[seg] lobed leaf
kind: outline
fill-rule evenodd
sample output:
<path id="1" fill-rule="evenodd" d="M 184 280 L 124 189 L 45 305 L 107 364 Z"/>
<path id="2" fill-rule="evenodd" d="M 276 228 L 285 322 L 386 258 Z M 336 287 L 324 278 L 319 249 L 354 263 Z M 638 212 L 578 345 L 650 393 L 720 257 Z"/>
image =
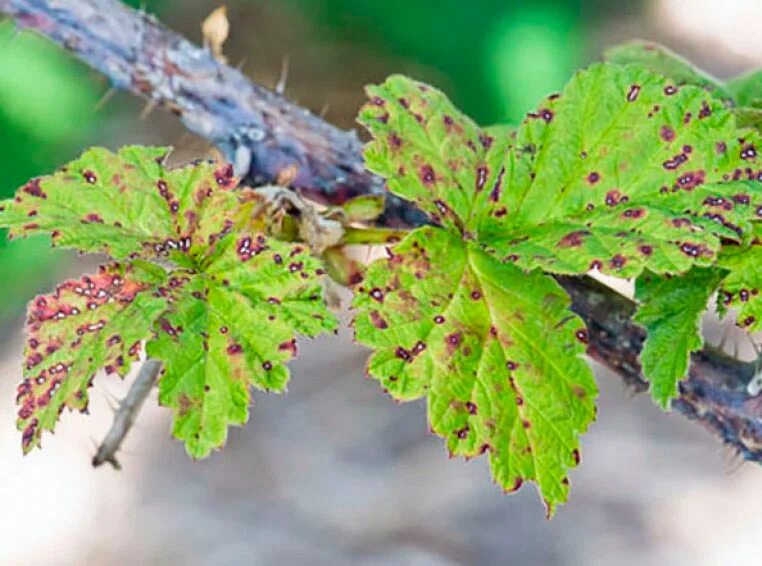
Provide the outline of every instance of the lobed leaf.
<path id="1" fill-rule="evenodd" d="M 502 182 L 501 166 L 509 139 L 493 137 L 500 129 L 481 130 L 452 106 L 440 92 L 397 75 L 380 86 L 368 88 L 371 100 L 359 117 L 375 137 L 365 150 L 367 167 L 387 178 L 389 190 L 413 201 L 443 228 L 420 228 L 390 250 L 390 258 L 372 263 L 353 305 L 359 310 L 354 323 L 357 340 L 377 350 L 368 362 L 368 370 L 396 399 L 407 400 L 427 395 L 429 419 L 433 432 L 445 437 L 450 452 L 468 457 L 489 451 L 493 477 L 507 490 L 516 489 L 524 479 L 536 480 L 550 512 L 567 497 L 567 470 L 577 462 L 577 438 L 594 417 L 593 398 L 596 392 L 589 369 L 579 358 L 582 348 L 575 337 L 584 338 L 581 321 L 568 310 L 568 301 L 552 279 L 540 274 L 528 275 L 480 250 L 477 230 L 489 192 Z M 557 339 L 537 348 L 539 338 L 555 334 Z M 556 357 L 552 364 L 545 351 Z M 513 316 L 502 316 L 505 308 Z"/>
<path id="2" fill-rule="evenodd" d="M 412 201 L 440 226 L 419 230 L 390 250 L 390 258 L 372 264 L 355 302 L 357 339 L 375 350 L 367 369 L 398 400 L 427 396 L 431 430 L 445 437 L 450 451 L 469 457 L 488 450 L 495 479 L 508 490 L 527 478 L 536 482 L 550 509 L 567 498 L 566 470 L 574 464 L 578 438 L 593 418 L 594 385 L 588 368 L 577 358 L 583 349 L 573 338 L 585 339 L 582 325 L 551 278 L 530 269 L 581 275 L 592 269 L 624 277 L 634 277 L 646 270 L 661 274 L 681 274 L 696 266 L 714 266 L 724 242 L 746 243 L 762 203 L 759 185 L 747 180 L 759 177 L 756 134 L 739 130 L 724 101 L 691 84 L 680 86 L 639 66 L 595 65 L 575 76 L 560 95 L 551 96 L 512 133 L 497 129 L 481 130 L 434 89 L 397 75 L 368 90 L 370 100 L 359 116 L 373 136 L 365 151 L 367 168 L 385 177 L 389 191 Z M 655 331 L 644 358 L 661 400 L 668 398 L 695 343 L 695 324 L 670 364 L 650 363 L 663 344 L 663 335 Z M 522 369 L 507 376 L 500 360 Z M 645 305 L 642 316 L 657 330 L 664 328 L 650 319 Z M 532 387 L 542 385 L 543 394 L 534 396 Z"/>
<path id="3" fill-rule="evenodd" d="M 52 431 L 61 412 L 66 407 L 86 412 L 88 404 L 88 390 L 97 371 L 101 369 L 124 376 L 129 371 L 131 360 L 137 360 L 142 341 L 151 335 L 154 322 L 166 307 L 168 301 L 154 292 L 164 277 L 164 270 L 148 264 L 138 263 L 132 265 L 112 263 L 102 267 L 97 274 L 61 283 L 53 294 L 36 297 L 29 306 L 23 382 L 18 387 L 17 402 L 20 406 L 18 426 L 22 432 L 22 446 L 25 453 L 39 445 L 43 430 Z"/>
<path id="4" fill-rule="evenodd" d="M 454 107 L 444 94 L 428 86 L 399 75 L 391 76 L 383 85 L 366 88 L 371 101 L 360 111 L 359 120 L 375 138 L 366 147 L 364 152 L 366 167 L 385 178 L 389 191 L 413 202 L 433 220 L 447 228 L 462 230 L 468 225 L 476 194 L 483 191 L 494 182 L 496 171 L 508 138 L 498 139 L 478 128 L 476 124 Z"/>
<path id="5" fill-rule="evenodd" d="M 556 504 L 566 499 L 568 490 L 567 472 L 579 460 L 579 436 L 594 418 L 596 388 L 587 364 L 581 359 L 587 334 L 581 321 L 568 310 L 569 299 L 553 280 L 539 273 L 523 273 L 518 267 L 501 263 L 472 243 L 464 243 L 459 236 L 431 226 L 417 229 L 389 251 L 389 257 L 372 263 L 353 305 L 359 310 L 354 324 L 358 340 L 376 350 L 368 362 L 368 370 L 396 400 L 412 400 L 426 395 L 431 431 L 445 438 L 449 453 L 469 458 L 488 451 L 494 479 L 507 490 L 517 489 L 525 479 L 536 481 L 551 514 Z"/>
<path id="6" fill-rule="evenodd" d="M 311 336 L 336 327 L 336 321 L 326 308 L 319 279 L 323 273 L 320 263 L 302 246 L 287 244 L 259 234 L 242 232 L 225 236 L 199 272 L 181 269 L 171 273 L 168 286 L 164 290 L 172 307 L 158 320 L 156 337 L 147 346 L 148 355 L 163 361 L 165 369 L 160 381 L 160 403 L 174 410 L 173 434 L 185 443 L 188 455 L 201 459 L 226 442 L 228 425 L 243 425 L 248 419 L 251 385 L 263 391 L 284 392 L 289 376 L 285 363 L 297 354 L 296 335 L 301 334 Z"/>
<path id="7" fill-rule="evenodd" d="M 503 166 L 500 187 L 495 187 L 482 215 L 478 235 L 496 254 L 523 267 L 540 267 L 550 272 L 581 273 L 593 268 L 612 275 L 632 278 L 646 268 L 659 273 L 684 273 L 692 264 L 709 265 L 715 262 L 723 238 L 741 240 L 757 214 L 760 192 L 759 185 L 727 182 L 760 176 L 756 134 L 737 130 L 734 119 L 722 102 L 695 86 L 675 87 L 665 79 L 636 67 L 595 65 L 576 75 L 560 96 L 551 97 L 521 125 Z"/>
<path id="8" fill-rule="evenodd" d="M 726 247 L 720 257 L 718 265 L 728 273 L 721 283 L 718 299 L 718 306 L 721 314 L 731 308 L 736 310 L 736 324 L 750 332 L 755 332 L 762 328 L 762 298 L 760 294 L 762 287 L 762 247 L 760 238 L 762 238 L 762 225 L 755 224 L 755 235 L 751 247 L 730 246 Z"/>
<path id="9" fill-rule="evenodd" d="M 19 388 L 20 420 L 25 451 L 38 443 L 41 430 L 52 429 L 63 406 L 84 410 L 87 405 L 86 389 L 101 366 L 124 375 L 142 340 L 148 340 L 148 354 L 164 362 L 159 401 L 175 410 L 174 435 L 185 441 L 188 453 L 200 459 L 225 442 L 228 425 L 247 421 L 251 386 L 270 391 L 284 391 L 289 374 L 284 364 L 295 355 L 297 334 L 313 336 L 337 325 L 322 299 L 322 266 L 305 247 L 281 242 L 263 235 L 262 196 L 250 189 L 238 189 L 231 167 L 202 162 L 173 170 L 164 166 L 165 148 L 127 147 L 115 154 L 100 148 L 90 150 L 56 174 L 29 182 L 0 211 L 0 225 L 9 226 L 14 236 L 51 231 L 55 243 L 88 252 L 100 251 L 131 260 L 131 264 L 110 264 L 97 276 L 61 285 L 54 296 L 38 298 L 30 311 L 30 337 L 24 383 Z M 147 258 L 162 265 L 149 264 L 138 258 Z"/>
<path id="10" fill-rule="evenodd" d="M 103 148 L 92 148 L 54 174 L 32 180 L 19 189 L 15 197 L 0 203 L 0 227 L 9 227 L 11 237 L 42 233 L 52 234 L 54 246 L 74 248 L 83 252 L 104 252 L 117 259 L 162 256 L 178 261 L 185 260 L 187 251 L 192 255 L 203 254 L 214 237 L 232 228 L 236 221 L 245 216 L 246 208 L 241 201 L 253 198 L 251 193 L 232 192 L 237 185 L 231 166 L 202 162 L 176 169 L 167 169 L 164 164 L 169 148 L 129 146 L 115 154 Z"/>
<path id="11" fill-rule="evenodd" d="M 636 281 L 636 298 L 640 303 L 633 320 L 645 327 L 648 335 L 640 355 L 643 374 L 650 380 L 650 389 L 653 399 L 665 409 L 669 408 L 671 400 L 678 394 L 677 382 L 687 377 L 691 353 L 698 351 L 704 346 L 701 331 L 701 320 L 711 296 L 715 291 L 723 276 L 721 270 L 709 268 L 695 268 L 679 276 L 661 276 L 651 273 L 645 273 Z"/>

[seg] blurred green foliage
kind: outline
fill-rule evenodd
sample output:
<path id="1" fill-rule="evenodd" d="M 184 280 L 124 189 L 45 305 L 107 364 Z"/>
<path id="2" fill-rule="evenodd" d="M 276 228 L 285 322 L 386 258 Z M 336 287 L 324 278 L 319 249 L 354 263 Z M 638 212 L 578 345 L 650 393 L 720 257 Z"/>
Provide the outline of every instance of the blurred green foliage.
<path id="1" fill-rule="evenodd" d="M 2 157 L 2 174 L 0 178 L 0 197 L 7 197 L 31 177 L 52 170 L 81 149 L 80 145 L 85 133 L 94 123 L 93 108 L 98 98 L 96 84 L 87 79 L 87 71 L 56 46 L 32 34 L 16 34 L 11 22 L 1 22 L 0 27 L 0 150 Z M 16 313 L 24 302 L 29 299 L 30 287 L 36 287 L 49 276 L 55 257 L 46 238 L 33 238 L 9 243 L 3 236 L 0 241 L 0 319 Z"/>
<path id="2" fill-rule="evenodd" d="M 295 7 L 315 20 L 325 34 L 368 47 L 381 56 L 409 58 L 448 80 L 447 91 L 457 105 L 481 123 L 516 122 L 544 96 L 561 88 L 576 68 L 589 59 L 597 57 L 587 39 L 590 31 L 612 14 L 637 9 L 642 2 L 638 0 L 621 0 L 613 3 L 602 0 L 525 0 L 512 2 L 505 0 L 406 0 L 402 2 L 383 0 L 287 0 Z"/>

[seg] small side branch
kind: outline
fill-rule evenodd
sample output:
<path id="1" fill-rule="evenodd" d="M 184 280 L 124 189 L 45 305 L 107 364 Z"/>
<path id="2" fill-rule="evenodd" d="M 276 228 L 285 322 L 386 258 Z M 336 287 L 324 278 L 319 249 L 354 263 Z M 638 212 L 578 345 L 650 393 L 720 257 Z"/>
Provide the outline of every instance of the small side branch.
<path id="1" fill-rule="evenodd" d="M 111 427 L 101 443 L 92 461 L 93 467 L 98 467 L 107 462 L 111 464 L 115 469 L 121 469 L 116 455 L 135 421 L 136 417 L 156 382 L 163 366 L 159 360 L 148 359 L 143 363 L 135 380 L 115 413 Z"/>

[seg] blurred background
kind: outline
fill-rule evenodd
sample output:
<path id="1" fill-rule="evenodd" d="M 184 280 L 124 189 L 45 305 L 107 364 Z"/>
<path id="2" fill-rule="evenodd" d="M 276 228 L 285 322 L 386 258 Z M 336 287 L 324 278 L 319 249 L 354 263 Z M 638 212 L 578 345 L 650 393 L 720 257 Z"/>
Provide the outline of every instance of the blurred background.
<path id="1" fill-rule="evenodd" d="M 169 415 L 151 398 L 120 456 L 125 470 L 91 469 L 89 462 L 112 417 L 111 409 L 127 388 L 115 378 L 100 377 L 94 389 L 91 418 L 65 413 L 55 436 L 44 438 L 45 449 L 22 460 L 13 399 L 20 372 L 24 304 L 35 292 L 48 291 L 57 280 L 89 269 L 94 262 L 62 251 L 51 252 L 44 238 L 4 242 L 0 248 L 0 564 L 305 564 L 316 565 L 583 564 L 738 565 L 762 562 L 762 468 L 739 461 L 714 438 L 679 415 L 664 415 L 644 397 L 633 398 L 616 377 L 597 367 L 602 390 L 598 421 L 583 439 L 583 465 L 572 473 L 572 499 L 550 523 L 531 485 L 508 497 L 490 482 L 486 462 L 449 460 L 441 441 L 427 433 L 424 403 L 394 404 L 363 373 L 365 353 L 345 330 L 338 338 L 303 343 L 288 396 L 257 396 L 250 425 L 232 431 L 226 449 L 205 462 L 189 462 L 180 443 L 171 440 Z M 721 78 L 762 66 L 762 3 L 758 0 L 469 0 L 365 0 L 227 0 L 233 30 L 224 53 L 256 81 L 274 87 L 288 59 L 287 96 L 347 129 L 363 99 L 362 86 L 399 71 L 444 88 L 461 108 L 484 124 L 516 121 L 545 94 L 560 89 L 574 69 L 598 58 L 605 47 L 639 37 L 662 42 Z M 0 22 L 0 197 L 6 197 L 31 176 L 47 173 L 91 145 L 172 144 L 190 156 L 206 154 L 209 144 L 187 134 L 173 118 L 159 110 L 141 121 L 142 102 L 121 92 L 104 102 L 108 84 L 55 46 L 26 32 L 14 38 L 10 22 Z M 141 4 L 171 27 L 200 42 L 200 23 L 218 2 L 156 0 Z"/>

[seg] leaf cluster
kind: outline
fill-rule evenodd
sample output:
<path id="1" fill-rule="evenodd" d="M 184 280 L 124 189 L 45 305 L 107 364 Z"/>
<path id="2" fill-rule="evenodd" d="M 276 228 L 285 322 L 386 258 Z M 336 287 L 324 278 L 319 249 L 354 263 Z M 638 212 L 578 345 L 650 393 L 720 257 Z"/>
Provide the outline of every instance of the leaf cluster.
<path id="1" fill-rule="evenodd" d="M 517 128 L 477 126 L 436 89 L 399 75 L 371 88 L 359 119 L 372 135 L 364 153 L 367 168 L 384 178 L 389 191 L 421 208 L 431 223 L 410 231 L 366 270 L 343 252 L 348 243 L 383 243 L 391 234 L 380 229 L 360 230 L 355 224 L 372 222 L 383 210 L 378 198 L 363 197 L 319 214 L 297 203 L 298 214 L 314 222 L 297 226 L 288 215 L 273 226 L 262 191 L 239 186 L 230 166 L 201 162 L 173 170 L 165 165 L 166 148 L 127 147 L 115 154 L 97 147 L 52 175 L 30 181 L 0 207 L 0 226 L 9 227 L 11 237 L 48 232 L 56 245 L 112 257 L 97 273 L 60 284 L 53 294 L 37 297 L 30 305 L 23 381 L 17 393 L 24 450 L 34 448 L 65 407 L 85 411 L 92 380 L 99 369 L 125 375 L 145 344 L 147 355 L 163 362 L 159 400 L 175 412 L 173 432 L 197 458 L 224 444 L 229 425 L 247 421 L 251 387 L 281 393 L 289 380 L 286 363 L 296 352 L 297 335 L 313 336 L 337 327 L 322 295 L 323 274 L 355 289 L 353 324 L 358 341 L 373 349 L 366 371 L 397 401 L 425 398 L 431 430 L 444 438 L 449 453 L 469 458 L 487 453 L 494 481 L 510 492 L 528 480 L 535 482 L 550 514 L 569 496 L 568 472 L 580 461 L 580 437 L 595 418 L 597 387 L 584 355 L 589 335 L 554 276 L 601 274 L 635 280 L 639 322 L 649 334 L 640 358 L 655 401 L 667 408 L 688 371 L 690 354 L 701 348 L 700 319 L 714 293 L 719 290 L 721 310 L 737 309 L 738 324 L 752 331 L 762 326 L 762 271 L 759 267 L 762 203 L 759 127 L 762 108 L 762 74 L 751 74 L 723 84 L 657 45 L 629 44 L 608 52 L 608 61 L 578 72 L 561 93 L 545 98 Z M 311 235 L 336 224 L 344 231 L 310 250 Z"/>

